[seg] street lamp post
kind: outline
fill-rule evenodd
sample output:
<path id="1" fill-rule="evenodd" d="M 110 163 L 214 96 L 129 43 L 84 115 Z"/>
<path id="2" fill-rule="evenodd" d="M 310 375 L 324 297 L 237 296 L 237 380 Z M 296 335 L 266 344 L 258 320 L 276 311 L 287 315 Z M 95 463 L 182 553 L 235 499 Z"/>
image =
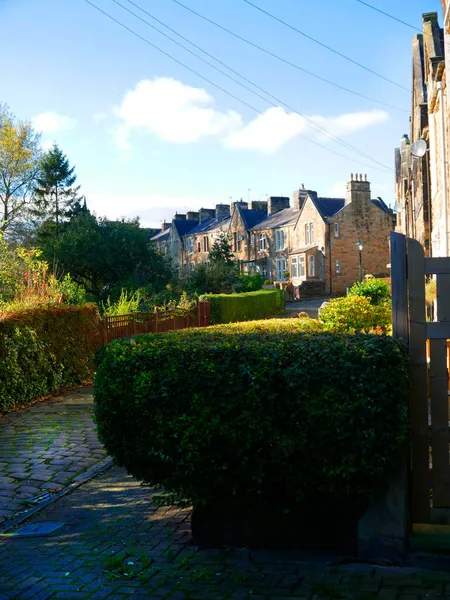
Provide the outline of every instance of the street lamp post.
<path id="1" fill-rule="evenodd" d="M 363 267 L 362 254 L 363 246 L 362 244 L 359 240 L 355 245 L 357 248 L 359 252 L 359 282 L 362 283 L 363 279 Z"/>

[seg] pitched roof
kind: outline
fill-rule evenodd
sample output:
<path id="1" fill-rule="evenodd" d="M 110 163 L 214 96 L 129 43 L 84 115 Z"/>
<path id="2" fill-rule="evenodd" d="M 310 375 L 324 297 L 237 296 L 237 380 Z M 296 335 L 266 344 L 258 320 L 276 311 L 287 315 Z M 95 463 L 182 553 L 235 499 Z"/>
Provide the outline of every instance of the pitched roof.
<path id="1" fill-rule="evenodd" d="M 291 224 L 295 224 L 297 220 L 299 212 L 296 208 L 288 208 L 280 211 L 272 215 L 268 216 L 254 227 L 254 230 L 259 230 L 270 229 L 278 227 L 286 226 Z"/>
<path id="2" fill-rule="evenodd" d="M 208 219 L 197 224 L 196 227 L 189 231 L 186 235 L 194 235 L 209 232 L 214 230 L 220 227 L 223 227 L 229 224 L 231 218 L 227 216 L 228 217 L 223 217 L 219 219 Z"/>
<path id="3" fill-rule="evenodd" d="M 267 217 L 267 212 L 263 210 L 242 209 L 241 207 L 240 211 L 245 225 L 248 230 L 253 228 L 264 219 Z"/>
<path id="4" fill-rule="evenodd" d="M 182 237 L 188 234 L 192 229 L 198 225 L 199 224 L 195 221 L 191 220 L 178 220 L 174 219 L 172 222 L 172 227 L 174 227 L 177 231 L 180 237 Z"/>
<path id="5" fill-rule="evenodd" d="M 324 220 L 328 217 L 334 216 L 335 214 L 343 208 L 345 204 L 345 200 L 341 198 L 337 198 L 319 197 L 310 195 L 311 200 L 317 209 L 320 215 Z"/>
<path id="6" fill-rule="evenodd" d="M 376 206 L 379 208 L 384 212 L 392 216 L 393 214 L 392 209 L 389 208 L 382 199 L 383 198 L 378 197 L 377 199 L 372 199 L 371 202 Z"/>
<path id="7" fill-rule="evenodd" d="M 170 231 L 170 227 L 165 230 L 160 230 L 157 234 L 152 237 L 151 236 L 151 241 L 154 241 L 159 242 L 164 241 L 169 238 Z"/>

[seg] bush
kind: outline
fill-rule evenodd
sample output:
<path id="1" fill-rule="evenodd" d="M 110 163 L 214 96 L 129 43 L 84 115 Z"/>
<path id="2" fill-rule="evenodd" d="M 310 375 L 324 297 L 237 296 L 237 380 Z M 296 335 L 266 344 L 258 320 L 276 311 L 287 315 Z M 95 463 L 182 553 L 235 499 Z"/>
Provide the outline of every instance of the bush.
<path id="1" fill-rule="evenodd" d="M 263 285 L 263 280 L 260 274 L 251 275 L 247 274 L 241 274 L 239 277 L 241 285 L 240 292 L 244 293 L 248 292 L 257 291 L 261 290 Z"/>
<path id="2" fill-rule="evenodd" d="M 229 323 L 259 319 L 279 314 L 285 305 L 285 293 L 283 290 L 275 289 L 273 290 L 266 290 L 237 294 L 221 294 L 217 295 L 207 294 L 200 297 L 200 300 L 209 300 L 211 307 L 211 324 Z"/>
<path id="3" fill-rule="evenodd" d="M 368 276 L 364 282 L 360 283 L 355 283 L 349 291 L 348 296 L 362 296 L 369 299 L 372 305 L 378 305 L 390 300 L 391 293 L 389 284 L 385 280 L 377 279 L 372 276 Z"/>
<path id="4" fill-rule="evenodd" d="M 352 333 L 363 332 L 367 333 L 375 331 L 387 334 L 390 330 L 392 319 L 391 303 L 385 301 L 375 305 L 371 304 L 370 298 L 361 296 L 353 296 L 349 295 L 343 298 L 335 299 L 330 301 L 320 310 L 319 319 L 322 324 L 325 331 L 336 333 Z"/>
<path id="5" fill-rule="evenodd" d="M 257 510 L 273 506 L 285 510 L 304 500 L 331 496 L 333 502 L 348 498 L 364 500 L 383 485 L 390 469 L 396 466 L 397 453 L 407 438 L 408 375 L 406 349 L 400 341 L 384 336 L 344 336 L 302 333 L 310 327 L 320 327 L 316 320 L 288 319 L 239 324 L 137 337 L 114 342 L 101 349 L 98 355 L 95 382 L 95 417 L 100 438 L 116 462 L 139 480 L 163 487 L 166 491 L 195 504 Z"/>
<path id="6" fill-rule="evenodd" d="M 93 305 L 76 306 L 49 304 L 42 304 L 36 308 L 15 312 L 3 313 L 0 317 L 0 410 L 27 403 L 39 397 L 82 382 L 91 377 L 93 372 L 93 357 L 98 344 L 98 331 L 99 319 L 97 307 Z"/>

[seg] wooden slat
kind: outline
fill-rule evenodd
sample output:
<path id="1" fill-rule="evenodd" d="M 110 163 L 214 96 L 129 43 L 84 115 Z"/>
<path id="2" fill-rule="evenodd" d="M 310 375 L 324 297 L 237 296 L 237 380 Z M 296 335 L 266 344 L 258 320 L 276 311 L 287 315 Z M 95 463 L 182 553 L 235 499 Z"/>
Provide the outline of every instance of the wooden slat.
<path id="1" fill-rule="evenodd" d="M 447 344 L 446 340 L 432 340 L 430 345 L 431 353 L 430 369 L 431 379 L 431 432 L 433 476 L 433 507 L 450 507 L 450 474 L 449 451 L 448 410 L 448 397 Z"/>
<path id="2" fill-rule="evenodd" d="M 413 521 L 419 523 L 428 523 L 430 516 L 429 472 L 428 408 L 427 383 L 426 334 L 424 255 L 423 248 L 416 240 L 408 239 L 406 244 L 407 258 L 409 314 L 410 318 L 409 333 L 411 405 L 412 445 L 412 513 Z"/>
<path id="3" fill-rule="evenodd" d="M 431 360 L 431 376 L 432 386 L 431 403 L 433 478 L 434 483 L 433 500 L 433 507 L 446 508 L 450 507 L 450 472 L 448 430 L 448 374 L 447 351 L 447 339 L 433 340 L 431 344 L 432 351 Z M 438 274 L 437 279 L 437 319 L 442 324 L 450 324 L 450 274 Z M 446 259 L 449 265 L 450 259 Z"/>
<path id="4" fill-rule="evenodd" d="M 427 338 L 431 339 L 446 339 L 450 338 L 450 322 L 431 322 L 426 324 L 426 334 Z"/>
<path id="5" fill-rule="evenodd" d="M 450 274 L 450 261 L 445 257 L 435 257 L 433 258 L 425 258 L 425 274 Z"/>
<path id="6" fill-rule="evenodd" d="M 408 341 L 408 319 L 407 296 L 406 250 L 406 239 L 403 235 L 392 232 L 390 238 L 391 252 L 392 308 L 393 314 L 392 318 L 393 326 L 393 336 L 402 339 L 406 342 Z"/>

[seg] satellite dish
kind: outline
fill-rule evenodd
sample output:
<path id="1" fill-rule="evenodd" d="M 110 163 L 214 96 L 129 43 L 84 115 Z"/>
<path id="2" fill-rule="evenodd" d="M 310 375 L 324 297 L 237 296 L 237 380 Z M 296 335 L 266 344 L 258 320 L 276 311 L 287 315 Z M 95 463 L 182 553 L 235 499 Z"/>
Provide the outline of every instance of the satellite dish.
<path id="1" fill-rule="evenodd" d="M 419 140 L 411 145 L 410 151 L 412 156 L 417 157 L 415 158 L 420 158 L 424 157 L 428 149 L 427 142 L 424 140 Z"/>

